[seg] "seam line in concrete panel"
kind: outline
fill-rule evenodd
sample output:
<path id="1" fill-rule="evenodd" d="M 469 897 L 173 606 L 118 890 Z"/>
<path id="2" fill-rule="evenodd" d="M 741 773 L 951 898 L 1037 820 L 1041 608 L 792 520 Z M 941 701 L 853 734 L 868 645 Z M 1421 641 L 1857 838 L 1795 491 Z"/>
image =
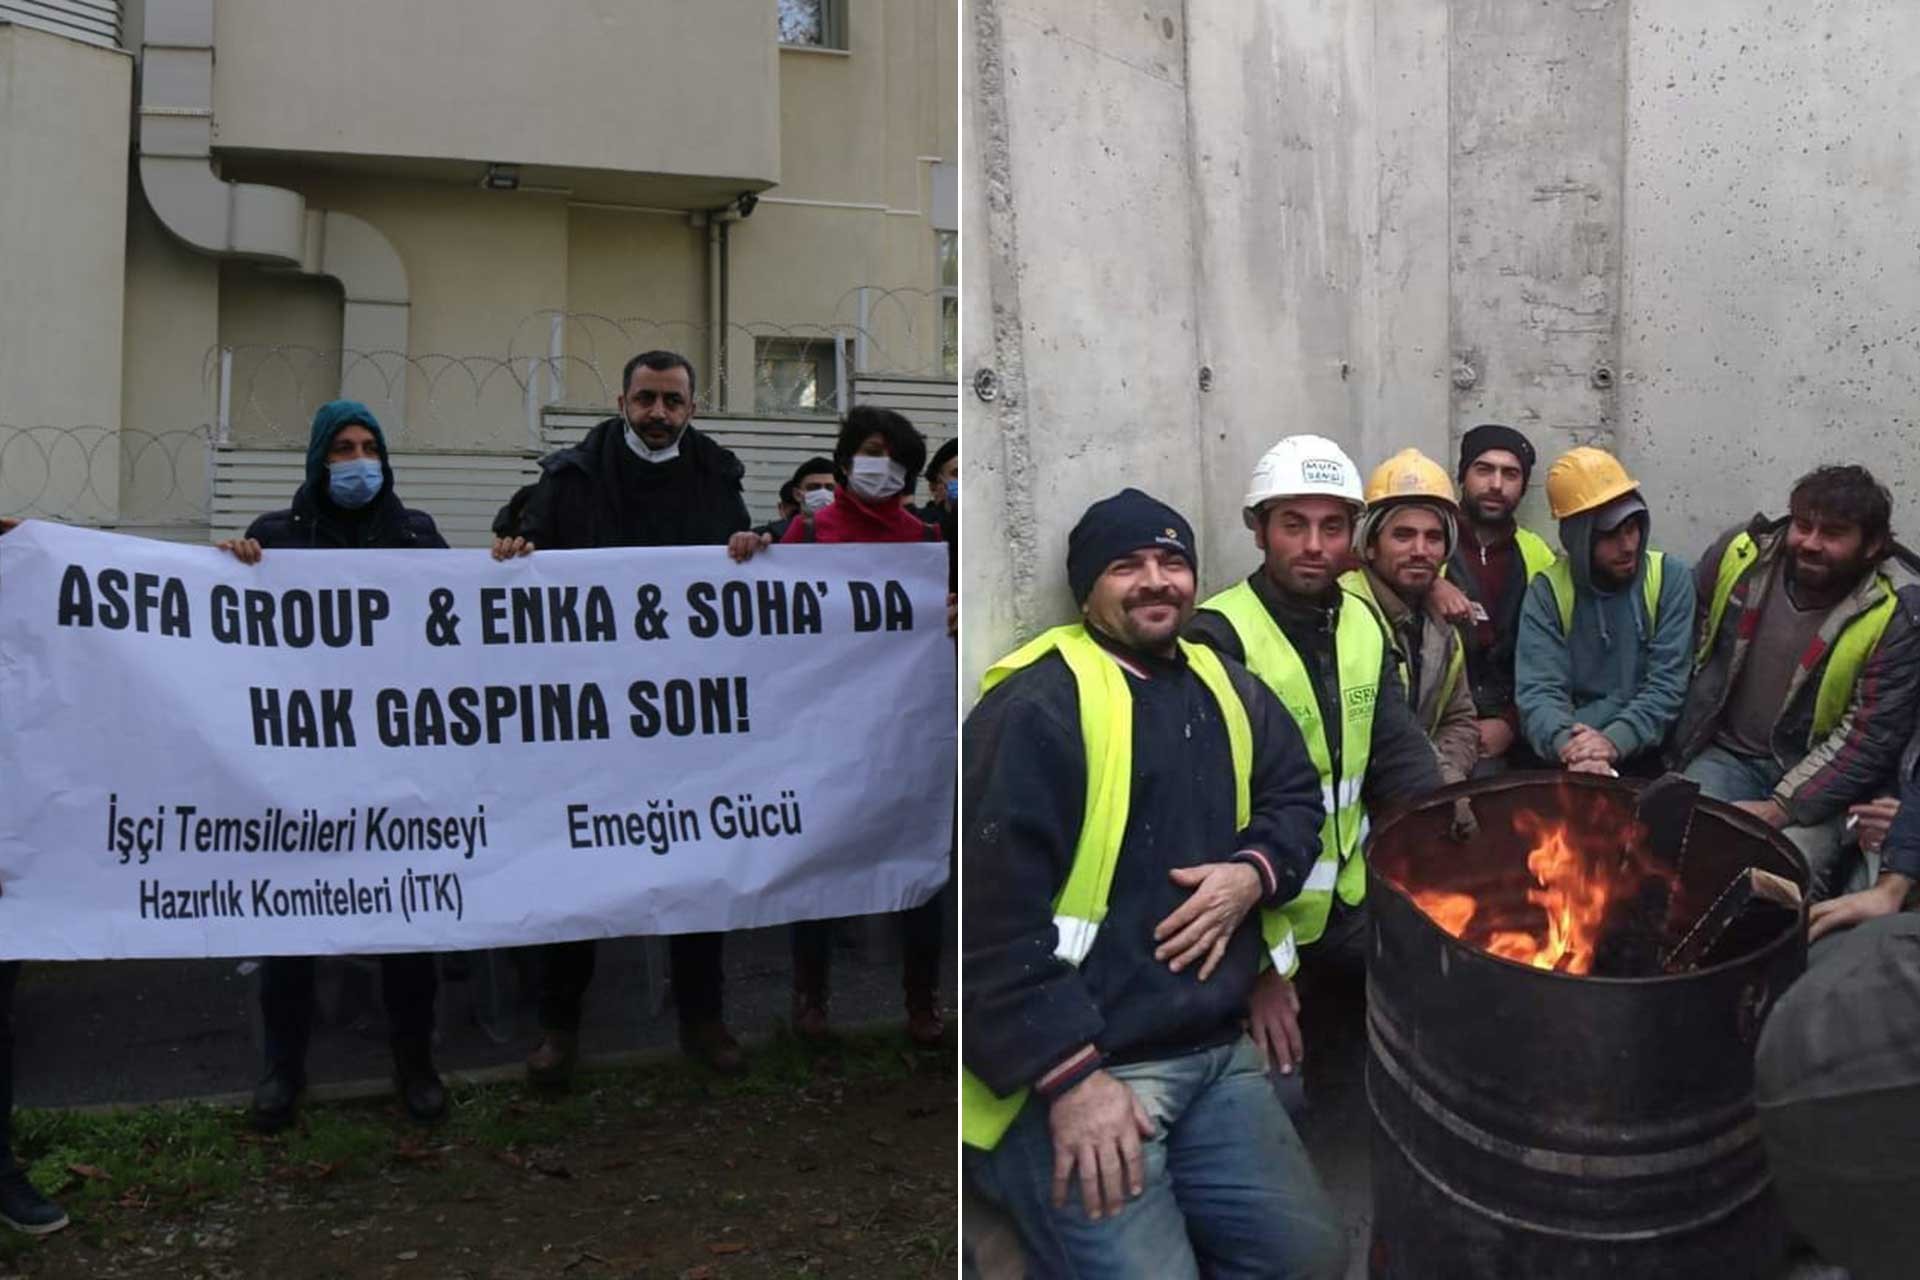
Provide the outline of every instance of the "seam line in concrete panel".
<path id="1" fill-rule="evenodd" d="M 1016 634 L 1023 639 L 1038 630 L 1036 555 L 1037 527 L 1026 404 L 1017 219 L 1012 190 L 1011 151 L 999 0 L 972 0 L 977 96 L 986 136 L 979 142 L 980 170 L 986 190 L 987 247 L 992 343 L 989 355 L 1000 390 L 990 408 L 977 404 L 967 407 L 972 417 L 991 411 L 999 428 L 1002 469 L 1001 526 L 1008 550 L 1010 611 Z"/>

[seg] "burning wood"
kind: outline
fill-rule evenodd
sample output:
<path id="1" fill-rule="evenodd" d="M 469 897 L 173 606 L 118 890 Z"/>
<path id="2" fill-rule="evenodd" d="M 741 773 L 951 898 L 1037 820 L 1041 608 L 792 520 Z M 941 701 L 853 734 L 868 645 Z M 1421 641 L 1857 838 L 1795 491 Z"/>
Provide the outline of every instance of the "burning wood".
<path id="1" fill-rule="evenodd" d="M 1725 954 L 1738 954 L 1747 948 L 1749 935 L 1770 935 L 1780 922 L 1779 912 L 1797 915 L 1802 899 L 1799 887 L 1791 881 L 1756 867 L 1744 870 L 1735 877 L 1662 960 L 1661 969 L 1669 973 L 1683 972 L 1714 963 Z"/>
<path id="2" fill-rule="evenodd" d="M 1552 811 L 1516 814 L 1515 829 L 1529 842 L 1526 865 L 1535 883 L 1524 891 L 1530 911 L 1486 910 L 1478 897 L 1449 887 L 1412 891 L 1415 904 L 1448 933 L 1500 957 L 1539 968 L 1575 974 L 1657 971 L 1668 901 L 1677 876 L 1674 855 L 1660 860 L 1649 851 L 1648 826 L 1618 806 L 1562 787 Z M 1661 825 L 1671 831 L 1675 811 L 1682 839 L 1693 795 L 1666 791 Z"/>

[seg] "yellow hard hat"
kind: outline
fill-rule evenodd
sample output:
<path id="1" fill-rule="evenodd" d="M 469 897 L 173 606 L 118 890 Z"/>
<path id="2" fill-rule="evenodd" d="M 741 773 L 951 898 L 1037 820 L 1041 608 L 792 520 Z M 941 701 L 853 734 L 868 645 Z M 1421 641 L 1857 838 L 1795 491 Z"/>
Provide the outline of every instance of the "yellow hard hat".
<path id="1" fill-rule="evenodd" d="M 1416 449 L 1408 448 L 1390 457 L 1373 471 L 1366 485 L 1365 496 L 1369 509 L 1394 501 L 1416 499 L 1440 502 L 1457 509 L 1457 501 L 1452 481 L 1445 468 Z"/>
<path id="2" fill-rule="evenodd" d="M 1616 458 L 1604 450 L 1590 446 L 1581 446 L 1570 450 L 1553 462 L 1547 474 L 1546 487 L 1551 513 L 1556 520 L 1563 520 L 1575 515 L 1597 509 L 1639 487 Z"/>

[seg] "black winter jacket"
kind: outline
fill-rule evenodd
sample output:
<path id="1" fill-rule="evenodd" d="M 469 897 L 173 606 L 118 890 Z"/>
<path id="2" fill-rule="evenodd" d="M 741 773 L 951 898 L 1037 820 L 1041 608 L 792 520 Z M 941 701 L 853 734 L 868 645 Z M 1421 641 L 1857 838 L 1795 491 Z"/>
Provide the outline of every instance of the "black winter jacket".
<path id="1" fill-rule="evenodd" d="M 732 534 L 748 530 L 751 522 L 742 494 L 743 466 L 733 454 L 690 425 L 682 433 L 679 457 L 667 463 L 646 463 L 635 456 L 624 440 L 625 423 L 618 415 L 597 424 L 580 444 L 542 458 L 540 480 L 520 490 L 498 514 L 492 528 L 496 535 L 525 537 L 538 548 L 554 549 L 725 544 Z"/>
<path id="2" fill-rule="evenodd" d="M 252 522 L 245 536 L 259 542 L 263 548 L 388 549 L 447 549 L 448 545 L 426 512 L 404 508 L 389 482 L 368 506 L 357 511 L 344 510 L 328 500 L 316 499 L 309 484 L 300 486 L 289 509 L 264 514 Z"/>
<path id="3" fill-rule="evenodd" d="M 1249 825 L 1236 828 L 1231 753 L 1218 703 L 1185 662 L 1154 659 L 1109 645 L 1126 657 L 1133 704 L 1132 781 L 1126 827 L 1105 918 L 1091 950 L 1077 969 L 1057 957 L 1052 905 L 1071 867 L 1084 816 L 1087 771 L 1075 677 L 1056 653 L 1009 677 L 978 703 L 964 724 L 963 909 L 963 1060 L 987 1086 L 1002 1095 L 1032 1084 L 1082 1046 L 1091 1043 L 1111 1062 L 1163 1057 L 1221 1043 L 1237 1035 L 1263 950 L 1257 910 L 1240 924 L 1218 969 L 1202 985 L 1196 964 L 1176 974 L 1154 956 L 1153 928 L 1190 896 L 1168 878 L 1172 868 L 1230 859 L 1242 849 L 1262 853 L 1276 877 L 1266 899 L 1275 904 L 1293 898 L 1317 857 L 1322 813 L 1319 783 L 1297 728 L 1276 697 L 1235 661 L 1222 660 L 1251 721 L 1254 743 Z"/>

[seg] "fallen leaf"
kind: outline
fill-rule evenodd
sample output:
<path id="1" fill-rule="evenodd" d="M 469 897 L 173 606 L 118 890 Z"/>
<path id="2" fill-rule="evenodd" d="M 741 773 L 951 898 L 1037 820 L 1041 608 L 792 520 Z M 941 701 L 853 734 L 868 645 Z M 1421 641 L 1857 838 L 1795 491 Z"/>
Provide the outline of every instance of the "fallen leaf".
<path id="1" fill-rule="evenodd" d="M 749 1245 L 742 1242 L 714 1242 L 707 1245 L 707 1250 L 713 1255 L 726 1255 L 742 1253 L 748 1250 Z"/>
<path id="2" fill-rule="evenodd" d="M 419 1256 L 418 1250 L 407 1250 L 397 1254 L 396 1259 L 400 1261 L 411 1261 L 416 1260 Z"/>
<path id="3" fill-rule="evenodd" d="M 526 1161 L 519 1155 L 511 1151 L 502 1150 L 495 1153 L 496 1159 L 512 1167 L 522 1169 L 526 1168 Z"/>
<path id="4" fill-rule="evenodd" d="M 831 1228 L 838 1225 L 840 1218 L 837 1213 L 825 1213 L 817 1216 L 814 1220 L 816 1225 L 825 1228 Z"/>
<path id="5" fill-rule="evenodd" d="M 90 1164 L 71 1163 L 66 1166 L 68 1172 L 79 1177 L 90 1180 L 110 1181 L 112 1177 L 103 1170 Z"/>
<path id="6" fill-rule="evenodd" d="M 714 1274 L 713 1269 L 706 1265 L 700 1265 L 682 1273 L 681 1280 L 711 1280 Z"/>

